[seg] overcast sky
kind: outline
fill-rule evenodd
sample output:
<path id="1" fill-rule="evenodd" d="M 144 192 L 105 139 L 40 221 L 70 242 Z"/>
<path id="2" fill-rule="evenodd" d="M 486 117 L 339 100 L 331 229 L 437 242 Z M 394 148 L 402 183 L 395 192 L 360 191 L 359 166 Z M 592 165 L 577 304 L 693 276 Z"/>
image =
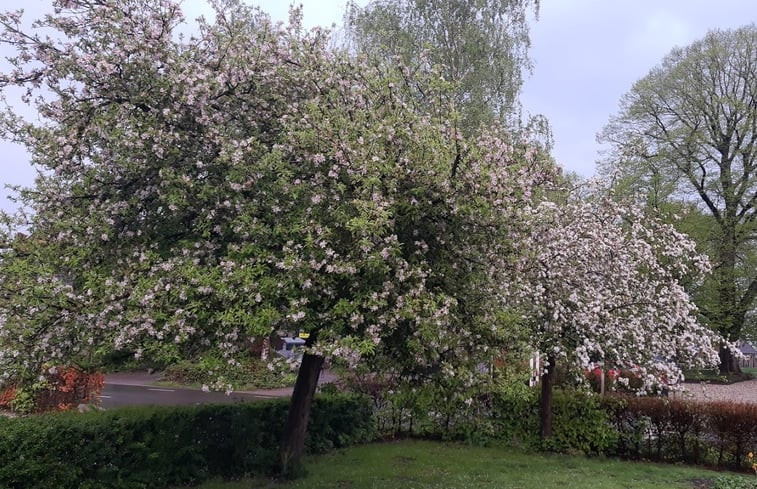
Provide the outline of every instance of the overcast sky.
<path id="1" fill-rule="evenodd" d="M 737 27 L 757 21 L 757 0 L 567 0 L 541 0 L 539 20 L 531 22 L 533 73 L 526 83 L 521 98 L 526 112 L 546 115 L 552 125 L 555 141 L 554 157 L 565 169 L 586 176 L 593 175 L 598 148 L 595 137 L 611 115 L 617 111 L 620 97 L 629 90 L 634 82 L 645 75 L 675 46 L 685 46 L 702 37 L 711 29 Z M 0 184 L 32 185 L 35 173 L 24 150 L 9 143 L 0 141 Z M 340 24 L 346 0 L 302 0 L 305 26 Z M 24 8 L 30 18 L 43 11 L 50 2 L 46 0 L 3 0 L 0 4 L 1 9 Z M 247 1 L 258 5 L 275 19 L 286 20 L 289 2 L 283 0 Z M 207 11 L 204 0 L 184 0 L 184 11 L 189 20 Z M 9 210 L 15 207 L 8 199 L 8 191 L 0 187 L 0 209 Z M 7 48 L 1 48 L 0 53 L 8 54 Z M 24 109 L 24 114 L 34 113 Z"/>

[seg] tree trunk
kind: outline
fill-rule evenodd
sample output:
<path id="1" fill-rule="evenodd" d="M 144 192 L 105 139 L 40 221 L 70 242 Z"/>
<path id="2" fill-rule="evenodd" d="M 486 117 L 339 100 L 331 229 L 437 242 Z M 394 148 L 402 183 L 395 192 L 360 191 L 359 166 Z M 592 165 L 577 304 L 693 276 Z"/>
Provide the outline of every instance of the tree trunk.
<path id="1" fill-rule="evenodd" d="M 310 412 L 324 358 L 320 356 L 304 353 L 294 388 L 280 446 L 280 470 L 282 475 L 289 476 L 297 475 L 300 470 Z"/>
<path id="2" fill-rule="evenodd" d="M 741 373 L 741 370 L 738 359 L 735 357 L 728 347 L 722 345 L 719 352 L 720 360 L 720 367 L 719 369 L 721 374 L 737 374 Z"/>
<path id="3" fill-rule="evenodd" d="M 540 432 L 542 440 L 546 440 L 552 436 L 553 413 L 552 409 L 553 389 L 554 378 L 555 376 L 556 359 L 548 355 L 547 360 L 548 367 L 543 372 L 541 379 L 540 419 Z"/>
<path id="4" fill-rule="evenodd" d="M 739 314 L 740 302 L 738 293 L 736 268 L 737 258 L 737 245 L 735 223 L 735 217 L 730 216 L 731 212 L 727 209 L 725 222 L 722 231 L 723 235 L 719 251 L 719 262 L 714 271 L 714 276 L 717 281 L 718 315 L 718 331 L 727 341 L 736 341 L 741 339 L 741 332 L 744 320 L 739 321 Z M 720 352 L 720 373 L 725 374 L 741 373 L 739 363 L 729 349 L 721 345 Z"/>

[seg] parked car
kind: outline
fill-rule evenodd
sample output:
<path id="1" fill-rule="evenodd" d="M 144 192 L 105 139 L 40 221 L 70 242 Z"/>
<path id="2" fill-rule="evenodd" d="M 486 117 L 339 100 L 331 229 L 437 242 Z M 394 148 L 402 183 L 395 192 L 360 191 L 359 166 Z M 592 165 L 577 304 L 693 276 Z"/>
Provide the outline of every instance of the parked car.
<path id="1" fill-rule="evenodd" d="M 300 347 L 305 345 L 305 340 L 301 338 L 295 338 L 288 337 L 280 339 L 283 341 L 281 349 L 277 350 L 279 354 L 286 358 L 301 354 Z"/>

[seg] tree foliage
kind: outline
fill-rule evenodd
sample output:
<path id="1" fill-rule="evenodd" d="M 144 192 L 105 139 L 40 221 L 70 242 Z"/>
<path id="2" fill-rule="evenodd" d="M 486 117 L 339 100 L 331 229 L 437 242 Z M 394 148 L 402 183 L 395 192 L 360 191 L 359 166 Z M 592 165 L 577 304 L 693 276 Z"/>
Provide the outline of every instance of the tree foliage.
<path id="1" fill-rule="evenodd" d="M 349 5 L 345 17 L 348 40 L 357 52 L 365 53 L 379 60 L 394 62 L 408 66 L 418 66 L 438 69 L 443 78 L 454 84 L 453 97 L 462 117 L 461 126 L 467 134 L 493 122 L 514 122 L 519 116 L 518 98 L 524 75 L 531 67 L 527 52 L 530 45 L 527 17 L 530 6 L 538 11 L 538 1 L 524 0 L 377 0 L 362 8 L 353 3 Z M 418 95 L 425 100 L 429 96 L 420 89 Z"/>
<path id="2" fill-rule="evenodd" d="M 216 1 L 214 22 L 200 21 L 197 34 L 187 38 L 176 33 L 183 20 L 178 5 L 168 0 L 57 0 L 55 14 L 39 21 L 40 32 L 21 29 L 19 13 L 2 14 L 3 36 L 17 48 L 12 71 L 0 77 L 0 88 L 25 87 L 42 121 L 27 122 L 8 112 L 1 120 L 6 135 L 26 144 L 40 173 L 36 186 L 20 195 L 31 210 L 25 233 L 4 235 L 0 267 L 0 370 L 22 382 L 53 361 L 69 362 L 96 355 L 98 349 L 131 347 L 138 353 L 190 358 L 202 355 L 236 365 L 254 339 L 278 331 L 309 331 L 282 445 L 283 469 L 299 458 L 318 375 L 326 357 L 351 367 L 374 358 L 416 383 L 444 377 L 449 388 L 467 388 L 481 365 L 511 343 L 518 311 L 532 318 L 540 348 L 555 348 L 546 337 L 558 318 L 562 328 L 581 328 L 585 336 L 605 320 L 620 329 L 624 318 L 635 328 L 648 328 L 651 321 L 664 322 L 657 339 L 672 352 L 684 343 L 688 307 L 675 281 L 687 264 L 688 249 L 670 245 L 671 233 L 620 227 L 615 217 L 593 220 L 571 207 L 537 206 L 556 171 L 544 154 L 494 124 L 473 134 L 459 130 L 455 86 L 429 70 L 370 62 L 328 49 L 329 33 L 319 29 L 304 33 L 295 9 L 288 25 L 273 24 L 267 16 L 237 0 Z M 581 301 L 548 295 L 563 272 L 526 265 L 543 250 L 560 271 L 573 267 L 587 275 Z M 600 310 L 645 293 L 639 312 L 611 309 L 615 316 L 583 314 L 592 294 L 607 298 Z M 601 289 L 599 274 L 607 280 L 627 280 L 641 290 Z M 581 359 L 601 343 L 562 344 Z M 608 244 L 594 264 L 586 244 L 593 239 Z M 623 333 L 614 333 L 601 348 L 620 352 Z M 667 267 L 658 266 L 650 250 L 660 251 Z M 572 218 L 587 228 L 570 228 Z M 229 387 L 221 377 L 215 387 Z"/>
<path id="3" fill-rule="evenodd" d="M 542 436 L 551 437 L 551 399 L 555 368 L 558 363 L 567 366 L 570 372 L 580 372 L 599 363 L 608 368 L 634 368 L 643 382 L 642 391 L 654 391 L 663 379 L 668 385 L 682 381 L 682 366 L 703 366 L 717 363 L 717 336 L 697 322 L 696 308 L 683 285 L 709 271 L 709 261 L 697 252 L 695 243 L 666 224 L 647 216 L 637 207 L 617 203 L 605 198 L 595 196 L 564 203 L 544 202 L 532 209 L 529 232 L 519 244 L 522 250 L 511 286 L 511 302 L 519 307 L 529 326 L 534 347 L 546 357 L 546 371 L 542 376 Z"/>
<path id="4" fill-rule="evenodd" d="M 35 189 L 24 194 L 36 212 L 30 220 L 33 253 L 22 253 L 18 245 L 5 255 L 5 263 L 46 264 L 28 273 L 43 289 L 54 288 L 60 307 L 75 316 L 61 321 L 43 320 L 39 330 L 51 339 L 24 350 L 24 362 L 57 353 L 64 330 L 106 336 L 120 346 L 155 339 L 184 347 L 214 347 L 231 359 L 243 339 L 268 332 L 273 324 L 318 332 L 319 353 L 355 358 L 374 349 L 385 329 L 392 330 L 408 320 L 435 329 L 455 321 L 464 306 L 468 317 L 488 316 L 494 279 L 509 248 L 499 224 L 511 218 L 535 185 L 549 177 L 550 167 L 496 131 L 467 142 L 437 118 L 418 113 L 403 103 L 404 73 L 360 64 L 325 50 L 326 33 L 318 31 L 300 36 L 296 25 L 288 30 L 272 25 L 266 16 L 232 1 L 221 5 L 215 25 L 201 24 L 201 37 L 176 42 L 171 31 L 182 19 L 173 3 L 135 1 L 134 6 L 64 1 L 58 15 L 45 21 L 67 36 L 57 44 L 19 32 L 10 16 L 4 22 L 22 57 L 42 61 L 5 77 L 5 84 L 42 84 L 48 92 L 35 101 L 46 124 L 8 124 L 7 129 L 28 144 L 36 165 L 44 171 Z M 5 316 L 6 327 L 41 318 L 36 310 Z M 463 304 L 456 297 L 463 291 L 476 297 Z"/>
<path id="5" fill-rule="evenodd" d="M 606 127 L 600 138 L 612 145 L 613 154 L 604 172 L 621 175 L 621 185 L 643 189 L 649 201 L 657 204 L 674 199 L 695 203 L 700 210 L 712 217 L 713 227 L 712 240 L 702 245 L 710 254 L 714 267 L 708 300 L 702 302 L 702 311 L 712 327 L 731 340 L 739 339 L 748 313 L 754 306 L 757 295 L 757 278 L 754 267 L 757 209 L 757 29 L 753 24 L 736 30 L 711 32 L 703 39 L 685 48 L 676 48 L 623 98 L 620 112 Z M 729 371 L 738 367 L 724 348 L 721 368 Z"/>
<path id="6" fill-rule="evenodd" d="M 0 87 L 24 86 L 43 122 L 26 122 L 9 113 L 2 119 L 6 134 L 26 144 L 40 173 L 35 188 L 21 195 L 32 210 L 26 238 L 8 236 L 0 272 L 4 300 L 0 304 L 0 367 L 7 377 L 33 376 L 52 359 L 68 361 L 92 354 L 99 348 L 132 348 L 139 354 L 159 352 L 178 358 L 205 354 L 235 365 L 254 338 L 278 331 L 305 331 L 311 333 L 295 390 L 282 457 L 286 465 L 301 454 L 308 411 L 324 357 L 354 365 L 366 357 L 383 355 L 420 378 L 475 366 L 508 337 L 510 322 L 501 286 L 513 252 L 509 235 L 536 188 L 553 175 L 551 163 L 495 126 L 469 139 L 456 130 L 448 84 L 429 72 L 363 63 L 327 49 L 328 34 L 320 29 L 303 33 L 295 10 L 288 26 L 273 24 L 265 15 L 234 0 L 215 2 L 215 22 L 200 21 L 198 34 L 187 39 L 176 33 L 183 20 L 178 5 L 168 0 L 87 1 L 58 0 L 55 13 L 37 24 L 57 36 L 22 30 L 18 13 L 3 14 L 4 37 L 18 50 L 13 71 L 2 76 Z M 420 111 L 411 93 L 420 86 L 430 97 Z M 228 387 L 222 378 L 215 387 Z"/>

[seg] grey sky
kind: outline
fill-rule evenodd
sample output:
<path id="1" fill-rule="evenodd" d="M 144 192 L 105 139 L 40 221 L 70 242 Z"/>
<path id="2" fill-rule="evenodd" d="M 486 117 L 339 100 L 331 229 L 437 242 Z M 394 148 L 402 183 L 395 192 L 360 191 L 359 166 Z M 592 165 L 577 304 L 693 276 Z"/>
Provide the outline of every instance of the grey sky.
<path id="1" fill-rule="evenodd" d="M 684 46 L 704 36 L 708 30 L 716 28 L 733 28 L 757 21 L 757 0 L 586 0 L 542 0 L 539 20 L 531 23 L 532 45 L 531 56 L 535 64 L 532 76 L 525 84 L 522 100 L 526 112 L 546 115 L 552 126 L 555 138 L 554 158 L 566 169 L 588 177 L 593 174 L 598 147 L 594 136 L 617 110 L 620 97 L 628 91 L 634 82 L 645 75 L 675 46 Z M 34 173 L 24 149 L 0 140 L 0 184 L 33 185 Z M 306 26 L 340 24 L 346 0 L 302 0 Z M 50 2 L 46 0 L 3 0 L 1 9 L 25 8 L 30 18 L 37 16 Z M 288 2 L 275 0 L 251 1 L 275 18 L 283 21 L 287 17 Z M 184 0 L 186 18 L 192 19 L 208 11 L 204 0 Z M 10 210 L 16 207 L 8 199 L 8 190 L 0 187 L 0 209 Z M 0 53 L 7 54 L 8 49 L 2 46 Z M 25 110 L 26 116 L 33 116 L 33 111 Z"/>
<path id="2" fill-rule="evenodd" d="M 545 114 L 550 121 L 555 137 L 554 157 L 565 169 L 586 176 L 592 176 L 599 146 L 595 141 L 596 135 L 618 109 L 621 96 L 629 90 L 634 82 L 646 75 L 674 46 L 684 46 L 704 37 L 709 30 L 735 28 L 757 21 L 757 0 L 563 0 L 542 0 L 539 21 L 531 24 L 532 55 L 535 65 L 532 76 L 526 83 L 521 100 L 528 112 Z"/>

